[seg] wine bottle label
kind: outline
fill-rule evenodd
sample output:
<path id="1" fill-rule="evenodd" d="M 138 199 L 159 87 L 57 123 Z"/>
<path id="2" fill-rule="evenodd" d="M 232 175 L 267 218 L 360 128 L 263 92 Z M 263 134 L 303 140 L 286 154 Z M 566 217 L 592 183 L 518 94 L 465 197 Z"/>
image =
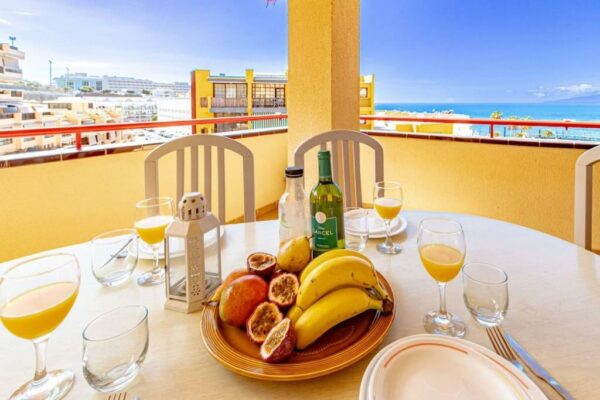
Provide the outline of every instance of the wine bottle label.
<path id="1" fill-rule="evenodd" d="M 338 234 L 337 219 L 335 216 L 327 218 L 323 212 L 317 212 L 312 218 L 312 230 L 314 238 L 314 250 L 319 251 L 334 249 L 338 247 Z"/>

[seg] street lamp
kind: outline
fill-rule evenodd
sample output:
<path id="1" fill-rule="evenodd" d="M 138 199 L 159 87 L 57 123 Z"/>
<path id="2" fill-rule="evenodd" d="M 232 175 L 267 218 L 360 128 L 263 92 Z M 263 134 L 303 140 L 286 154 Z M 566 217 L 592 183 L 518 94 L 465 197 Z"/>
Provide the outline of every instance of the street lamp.
<path id="1" fill-rule="evenodd" d="M 16 39 L 16 37 L 14 36 L 9 36 L 9 40 L 11 41 L 11 47 L 14 47 L 14 42 Z"/>

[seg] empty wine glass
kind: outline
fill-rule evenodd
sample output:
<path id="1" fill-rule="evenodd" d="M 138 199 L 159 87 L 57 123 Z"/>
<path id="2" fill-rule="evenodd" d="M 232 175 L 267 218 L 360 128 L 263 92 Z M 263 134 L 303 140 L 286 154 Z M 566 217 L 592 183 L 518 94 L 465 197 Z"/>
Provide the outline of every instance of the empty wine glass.
<path id="1" fill-rule="evenodd" d="M 501 325 L 505 317 L 508 307 L 509 302 L 508 291 L 508 276 L 504 271 L 494 265 L 482 263 L 469 263 L 462 268 L 463 288 L 463 298 L 466 306 L 472 316 L 477 322 L 485 327 L 492 327 Z"/>
<path id="2" fill-rule="evenodd" d="M 369 233 L 368 216 L 368 211 L 364 209 L 355 207 L 349 207 L 344 209 L 345 244 L 345 248 L 360 251 L 364 250 L 365 247 L 368 240 Z"/>
<path id="3" fill-rule="evenodd" d="M 91 262 L 93 275 L 102 285 L 111 287 L 119 285 L 127 281 L 136 267 L 138 260 L 138 238 L 135 230 L 131 229 L 120 229 L 105 233 L 95 237 L 91 242 L 92 250 Z"/>

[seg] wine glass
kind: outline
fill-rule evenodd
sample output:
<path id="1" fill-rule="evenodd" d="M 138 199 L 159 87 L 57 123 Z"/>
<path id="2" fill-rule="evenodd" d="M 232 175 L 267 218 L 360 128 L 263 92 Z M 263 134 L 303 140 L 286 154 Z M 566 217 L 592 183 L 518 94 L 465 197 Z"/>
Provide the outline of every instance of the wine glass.
<path id="1" fill-rule="evenodd" d="M 479 263 L 468 263 L 462 268 L 463 288 L 464 289 L 463 296 L 465 304 L 474 319 L 481 325 L 488 328 L 501 325 L 505 317 L 508 307 L 509 302 L 508 285 L 508 276 L 503 270 L 491 264 Z"/>
<path id="2" fill-rule="evenodd" d="M 8 268 L 0 278 L 0 322 L 15 336 L 32 341 L 36 356 L 36 367 L 33 379 L 23 385 L 13 393 L 10 399 L 61 399 L 68 393 L 74 382 L 75 376 L 71 370 L 56 370 L 47 372 L 45 350 L 50 335 L 65 318 L 70 311 L 78 295 L 80 280 L 80 268 L 76 257 L 70 254 L 50 254 L 27 259 Z"/>
<path id="3" fill-rule="evenodd" d="M 391 181 L 383 181 L 375 183 L 373 196 L 374 200 L 374 207 L 377 213 L 384 221 L 386 230 L 386 240 L 377 245 L 377 250 L 385 254 L 399 254 L 402 250 L 400 244 L 392 242 L 391 234 L 391 230 L 390 226 L 393 219 L 397 217 L 400 212 L 403 202 L 403 192 L 400 183 Z"/>
<path id="4" fill-rule="evenodd" d="M 152 271 L 145 272 L 138 277 L 137 281 L 140 286 L 149 286 L 163 283 L 165 279 L 165 274 L 164 270 L 159 264 L 159 250 L 164 247 L 165 230 L 173 218 L 173 202 L 171 198 L 167 197 L 157 197 L 143 200 L 136 203 L 137 214 L 137 218 L 134 224 L 136 230 L 141 239 L 151 247 L 154 260 L 154 267 Z"/>
<path id="5" fill-rule="evenodd" d="M 439 286 L 440 306 L 439 311 L 431 311 L 424 316 L 424 327 L 427 332 L 457 337 L 464 337 L 466 330 L 465 324 L 457 317 L 447 312 L 446 307 L 445 291 L 447 283 L 456 277 L 463 264 L 466 252 L 466 245 L 464 233 L 461 225 L 457 222 L 452 220 L 439 218 L 430 218 L 422 221 L 419 227 L 417 241 L 420 257 L 425 268 L 431 277 L 435 279 Z"/>

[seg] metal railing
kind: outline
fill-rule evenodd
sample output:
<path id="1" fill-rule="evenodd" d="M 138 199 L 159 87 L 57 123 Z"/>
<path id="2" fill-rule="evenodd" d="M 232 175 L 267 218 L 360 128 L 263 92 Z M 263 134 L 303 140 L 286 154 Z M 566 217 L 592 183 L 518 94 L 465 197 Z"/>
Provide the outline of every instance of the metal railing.
<path id="1" fill-rule="evenodd" d="M 137 122 L 81 125 L 33 128 L 22 129 L 0 130 L 0 139 L 7 138 L 24 138 L 51 135 L 75 134 L 75 138 L 76 150 L 82 150 L 82 134 L 85 133 L 109 131 L 115 131 L 135 129 L 176 127 L 206 125 L 236 123 L 256 121 L 275 120 L 287 119 L 289 117 L 285 114 L 273 114 L 271 115 L 243 116 L 235 117 L 209 118 L 173 121 L 159 121 Z"/>
<path id="2" fill-rule="evenodd" d="M 286 106 L 284 98 L 253 98 L 252 100 L 252 104 L 254 108 L 282 108 Z"/>
<path id="3" fill-rule="evenodd" d="M 231 98 L 213 97 L 212 99 L 211 108 L 246 108 L 248 103 L 246 97 L 240 98 Z"/>
<path id="4" fill-rule="evenodd" d="M 538 120 L 521 120 L 499 119 L 465 118 L 424 117 L 397 116 L 375 115 L 363 115 L 359 118 L 363 121 L 387 121 L 408 122 L 431 123 L 466 124 L 471 125 L 484 125 L 489 127 L 489 137 L 494 139 L 496 131 L 493 128 L 500 126 L 506 126 L 519 129 L 525 127 L 563 128 L 567 130 L 572 128 L 591 129 L 600 129 L 600 122 L 566 121 Z"/>

